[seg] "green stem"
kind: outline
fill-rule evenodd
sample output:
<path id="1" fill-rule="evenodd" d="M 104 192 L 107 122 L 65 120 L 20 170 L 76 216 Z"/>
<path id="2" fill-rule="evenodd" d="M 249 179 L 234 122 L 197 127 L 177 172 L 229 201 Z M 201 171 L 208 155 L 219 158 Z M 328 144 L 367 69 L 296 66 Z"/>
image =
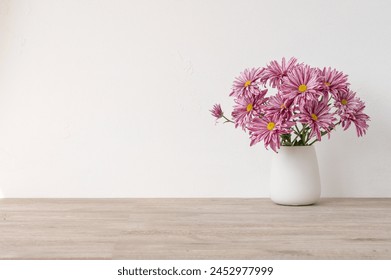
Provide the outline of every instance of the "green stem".
<path id="1" fill-rule="evenodd" d="M 301 139 L 304 146 L 306 143 L 306 139 L 305 141 L 306 135 L 306 130 L 307 126 L 304 124 L 303 123 L 303 127 L 301 131 Z"/>
<path id="2" fill-rule="evenodd" d="M 308 144 L 308 146 L 310 146 L 314 143 L 318 141 L 318 139 L 315 139 L 315 140 Z"/>
<path id="3" fill-rule="evenodd" d="M 322 137 L 328 133 L 335 129 L 335 127 L 341 123 L 341 121 L 340 121 L 335 124 L 333 124 L 329 131 L 325 131 L 321 132 L 321 137 Z M 308 144 L 309 147 L 311 145 L 318 141 L 318 139 L 314 139 L 311 143 Z M 307 141 L 308 142 L 310 139 L 307 140 Z"/>
<path id="4" fill-rule="evenodd" d="M 226 120 L 224 123 L 230 122 L 233 123 L 235 122 L 229 119 L 223 115 L 222 117 Z"/>
<path id="5" fill-rule="evenodd" d="M 296 136 L 292 142 L 292 145 L 290 146 L 294 146 L 296 142 L 296 141 L 299 136 L 297 133 Z"/>

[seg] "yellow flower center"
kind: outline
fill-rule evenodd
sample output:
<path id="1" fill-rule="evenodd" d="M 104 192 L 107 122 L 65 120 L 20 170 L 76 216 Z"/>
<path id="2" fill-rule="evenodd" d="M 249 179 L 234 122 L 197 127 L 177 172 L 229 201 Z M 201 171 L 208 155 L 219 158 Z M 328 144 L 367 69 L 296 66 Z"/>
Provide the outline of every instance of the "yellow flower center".
<path id="1" fill-rule="evenodd" d="M 246 88 L 251 85 L 251 81 L 249 80 L 247 80 L 244 85 L 245 89 Z"/>
<path id="2" fill-rule="evenodd" d="M 347 105 L 348 101 L 346 99 L 342 99 L 341 102 L 342 105 Z"/>
<path id="3" fill-rule="evenodd" d="M 301 84 L 298 88 L 298 89 L 300 92 L 301 93 L 305 92 L 307 90 L 307 86 L 305 84 Z"/>
<path id="4" fill-rule="evenodd" d="M 286 109 L 285 103 L 284 105 L 283 103 L 280 107 L 280 109 Z"/>
<path id="5" fill-rule="evenodd" d="M 248 104 L 246 108 L 247 112 L 250 112 L 253 108 L 253 104 L 251 103 L 249 104 Z"/>
<path id="6" fill-rule="evenodd" d="M 331 86 L 331 83 L 327 82 L 323 83 L 327 86 Z"/>
<path id="7" fill-rule="evenodd" d="M 318 119 L 318 116 L 314 114 L 311 114 L 312 119 L 315 121 L 319 120 Z"/>
<path id="8" fill-rule="evenodd" d="M 272 131 L 275 126 L 275 123 L 273 122 L 269 122 L 267 126 L 267 129 L 271 131 L 271 129 Z"/>

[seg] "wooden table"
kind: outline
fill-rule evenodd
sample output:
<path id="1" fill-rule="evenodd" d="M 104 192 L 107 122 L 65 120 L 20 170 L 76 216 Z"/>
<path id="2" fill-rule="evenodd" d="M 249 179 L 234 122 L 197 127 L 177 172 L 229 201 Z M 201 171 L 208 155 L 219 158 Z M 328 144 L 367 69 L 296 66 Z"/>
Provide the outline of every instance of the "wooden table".
<path id="1" fill-rule="evenodd" d="M 0 259 L 391 259 L 391 199 L 324 199 L 315 206 L 292 207 L 275 205 L 267 199 L 208 199 L 0 199 Z"/>

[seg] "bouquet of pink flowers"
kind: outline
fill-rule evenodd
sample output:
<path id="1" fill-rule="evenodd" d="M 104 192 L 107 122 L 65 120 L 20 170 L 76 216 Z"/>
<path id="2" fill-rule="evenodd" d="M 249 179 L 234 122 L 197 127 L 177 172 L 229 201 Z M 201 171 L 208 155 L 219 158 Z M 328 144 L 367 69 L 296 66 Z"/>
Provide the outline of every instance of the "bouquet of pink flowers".
<path id="1" fill-rule="evenodd" d="M 211 111 L 212 115 L 218 119 L 222 118 L 227 122 L 232 122 L 236 127 L 240 127 L 250 135 L 250 146 L 263 141 L 266 148 L 270 147 L 276 152 L 281 146 L 307 146 L 319 141 L 326 133 L 330 138 L 330 133 L 336 126 L 341 125 L 344 130 L 348 129 L 353 122 L 359 137 L 367 133 L 369 116 L 364 113 L 365 105 L 349 87 L 347 75 L 330 67 L 321 69 L 298 63 L 296 58 L 291 58 L 287 63 L 284 57 L 281 64 L 276 61 L 271 61 L 269 65 L 263 68 L 246 69 L 235 79 L 230 96 L 234 97 L 235 104 L 232 113 L 232 120 L 225 116 L 219 104 L 215 104 Z M 267 96 L 270 88 L 275 89 L 275 95 Z"/>

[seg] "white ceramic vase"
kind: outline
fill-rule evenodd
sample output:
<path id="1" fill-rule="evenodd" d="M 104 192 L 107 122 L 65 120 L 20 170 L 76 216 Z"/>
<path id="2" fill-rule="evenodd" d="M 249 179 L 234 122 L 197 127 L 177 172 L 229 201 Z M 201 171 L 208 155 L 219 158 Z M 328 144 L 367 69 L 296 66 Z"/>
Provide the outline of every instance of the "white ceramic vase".
<path id="1" fill-rule="evenodd" d="M 271 200 L 277 204 L 286 205 L 308 205 L 316 203 L 320 199 L 321 189 L 319 171 L 316 153 L 314 146 L 282 146 L 278 152 L 278 154 L 274 154 L 274 157 L 272 161 L 270 185 L 270 194 Z"/>

